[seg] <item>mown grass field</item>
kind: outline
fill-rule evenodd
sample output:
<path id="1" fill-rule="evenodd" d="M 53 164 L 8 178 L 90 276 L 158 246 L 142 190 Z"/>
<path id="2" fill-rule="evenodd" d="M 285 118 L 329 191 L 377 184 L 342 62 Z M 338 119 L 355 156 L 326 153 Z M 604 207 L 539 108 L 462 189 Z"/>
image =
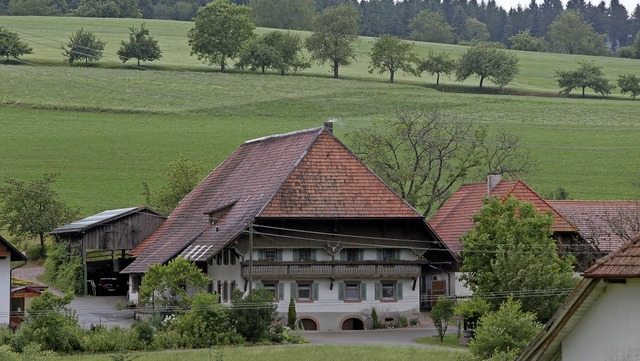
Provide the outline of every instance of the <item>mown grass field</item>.
<path id="1" fill-rule="evenodd" d="M 301 346 L 279 346 L 223 348 L 224 361 L 240 361 L 249 360 L 272 361 L 292 360 L 319 361 L 346 361 L 359 360 L 382 361 L 394 360 L 401 361 L 451 361 L 456 360 L 461 351 L 452 351 L 418 347 L 368 346 L 318 346 L 305 345 Z M 139 356 L 136 361 L 173 361 L 186 360 L 209 361 L 216 360 L 219 350 L 186 350 L 138 353 L 132 353 L 126 356 Z M 56 357 L 55 361 L 102 361 L 112 360 L 111 355 L 83 355 L 77 356 Z"/>
<path id="2" fill-rule="evenodd" d="M 128 28 L 143 21 L 135 19 L 86 19 L 78 18 L 0 17 L 0 24 L 18 32 L 34 49 L 35 54 L 23 58 L 32 65 L 0 65 L 0 175 L 26 179 L 39 176 L 44 172 L 59 172 L 58 190 L 68 202 L 80 207 L 84 215 L 110 208 L 135 205 L 143 202 L 141 181 L 145 180 L 156 186 L 161 183 L 166 164 L 180 154 L 204 163 L 211 170 L 245 140 L 267 135 L 318 126 L 327 119 L 337 119 L 336 134 L 349 145 L 348 133 L 356 133 L 358 128 L 392 117 L 396 109 L 438 109 L 469 121 L 485 124 L 491 129 L 506 128 L 519 135 L 539 162 L 525 180 L 542 194 L 563 185 L 575 199 L 629 199 L 637 194 L 631 183 L 640 176 L 640 103 L 616 95 L 606 99 L 595 97 L 587 99 L 557 97 L 553 70 L 572 68 L 574 61 L 582 57 L 554 54 L 517 53 L 521 60 L 521 73 L 507 89 L 519 94 L 542 94 L 547 96 L 498 95 L 469 93 L 477 83 L 477 78 L 460 84 L 444 78 L 445 90 L 432 88 L 433 76 L 418 78 L 400 74 L 395 85 L 386 83 L 387 75 L 369 74 L 367 53 L 372 39 L 363 38 L 359 43 L 359 59 L 354 65 L 340 70 L 345 79 L 329 79 L 329 66 L 316 66 L 295 76 L 266 75 L 243 73 L 219 73 L 190 56 L 185 34 L 193 24 L 186 22 L 147 20 L 147 26 L 159 42 L 165 56 L 142 71 L 120 62 L 115 55 L 120 41 L 127 38 Z M 82 25 L 108 42 L 104 58 L 97 67 L 70 67 L 62 63 L 59 44 Z M 593 58 L 613 81 L 618 74 L 638 71 L 639 61 L 613 58 Z M 422 55 L 433 49 L 444 49 L 459 54 L 465 50 L 461 46 L 416 43 Z M 450 92 L 452 86 L 463 93 Z"/>

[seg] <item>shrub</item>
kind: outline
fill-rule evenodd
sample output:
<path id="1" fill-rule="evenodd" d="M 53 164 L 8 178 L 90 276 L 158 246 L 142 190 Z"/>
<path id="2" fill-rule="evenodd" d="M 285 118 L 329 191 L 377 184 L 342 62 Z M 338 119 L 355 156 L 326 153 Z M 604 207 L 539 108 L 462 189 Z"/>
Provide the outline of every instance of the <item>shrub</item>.
<path id="1" fill-rule="evenodd" d="M 199 292 L 193 298 L 190 310 L 183 315 L 176 318 L 171 327 L 179 333 L 186 339 L 190 347 L 208 347 L 216 345 L 220 343 L 219 337 L 230 329 L 228 312 L 225 306 L 219 304 L 219 296 L 206 292 Z"/>
<path id="2" fill-rule="evenodd" d="M 139 347 L 139 341 L 137 331 L 123 329 L 117 326 L 109 329 L 103 327 L 95 327 L 84 335 L 82 342 L 82 348 L 86 351 L 95 353 L 118 352 L 123 352 L 138 349 Z"/>
<path id="3" fill-rule="evenodd" d="M 414 318 L 410 319 L 409 323 L 411 326 L 415 326 L 419 324 L 419 319 L 417 318 Z"/>
<path id="4" fill-rule="evenodd" d="M 307 342 L 301 335 L 295 334 L 290 333 L 291 328 L 286 327 L 281 324 L 274 324 L 269 328 L 268 337 L 270 342 L 281 344 L 294 344 L 305 343 Z"/>
<path id="5" fill-rule="evenodd" d="M 262 341 L 266 338 L 268 329 L 275 319 L 277 314 L 275 305 L 273 303 L 273 293 L 265 289 L 253 289 L 245 298 L 235 298 L 233 301 L 230 316 L 231 324 L 247 341 L 254 342 Z M 251 308 L 246 306 L 251 304 Z"/>
<path id="6" fill-rule="evenodd" d="M 623 46 L 625 47 L 620 47 L 617 51 L 617 53 L 618 57 L 625 58 L 635 58 L 636 56 L 636 49 L 632 46 Z"/>
<path id="7" fill-rule="evenodd" d="M 291 328 L 295 327 L 297 316 L 295 302 L 293 298 L 294 297 L 291 297 L 288 310 L 288 316 L 287 323 L 290 328 Z"/>
<path id="8" fill-rule="evenodd" d="M 29 244 L 27 248 L 26 253 L 27 257 L 31 260 L 36 260 L 44 258 L 46 255 L 46 253 L 39 244 Z"/>
<path id="9" fill-rule="evenodd" d="M 480 359 L 489 359 L 496 356 L 495 360 L 502 360 L 506 356 L 499 353 L 513 353 L 517 354 L 533 339 L 540 329 L 541 325 L 535 321 L 537 317 L 533 312 L 522 312 L 520 301 L 514 301 L 510 296 L 500 307 L 498 311 L 484 315 L 480 320 L 475 335 L 475 340 L 471 342 L 470 349 L 473 356 Z"/>
<path id="10" fill-rule="evenodd" d="M 461 302 L 454 308 L 454 314 L 463 318 L 463 320 L 465 323 L 465 329 L 475 329 L 478 321 L 480 317 L 489 312 L 490 306 L 485 300 L 475 297 Z"/>
<path id="11" fill-rule="evenodd" d="M 47 258 L 45 262 L 45 275 L 50 284 L 65 292 L 72 292 L 76 294 L 80 294 L 84 290 L 83 283 L 82 262 L 80 256 L 72 254 L 67 250 L 67 246 L 63 243 L 54 243 L 49 248 L 47 252 Z"/>
<path id="12" fill-rule="evenodd" d="M 440 298 L 432 308 L 430 316 L 438 332 L 438 336 L 441 342 L 442 342 L 447 330 L 449 321 L 453 315 L 454 311 L 453 306 L 453 302 L 448 298 Z"/>
<path id="13" fill-rule="evenodd" d="M 153 341 L 152 348 L 157 350 L 168 349 L 177 349 L 186 347 L 187 343 L 179 333 L 175 331 L 170 330 L 156 333 Z"/>
<path id="14" fill-rule="evenodd" d="M 381 322 L 379 320 L 376 309 L 374 307 L 371 312 L 372 324 L 372 328 L 374 329 L 378 329 L 385 328 L 385 325 Z"/>
<path id="15" fill-rule="evenodd" d="M 399 328 L 405 327 L 409 325 L 409 323 L 406 317 L 405 316 L 401 316 L 398 319 L 397 323 L 396 321 L 396 327 L 401 327 Z"/>
<path id="16" fill-rule="evenodd" d="M 142 347 L 146 347 L 150 346 L 153 342 L 155 333 L 156 335 L 156 330 L 150 321 L 143 321 L 133 325 L 133 329 L 137 334 L 137 338 Z"/>

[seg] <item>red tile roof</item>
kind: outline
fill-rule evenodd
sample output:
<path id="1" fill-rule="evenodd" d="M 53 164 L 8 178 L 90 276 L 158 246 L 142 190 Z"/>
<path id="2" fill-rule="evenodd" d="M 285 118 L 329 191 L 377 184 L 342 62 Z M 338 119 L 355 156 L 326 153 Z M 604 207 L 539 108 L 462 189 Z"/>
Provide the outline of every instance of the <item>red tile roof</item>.
<path id="1" fill-rule="evenodd" d="M 573 223 L 578 229 L 583 238 L 598 246 L 601 251 L 611 251 L 617 249 L 631 238 L 640 233 L 640 201 L 616 200 L 548 200 L 549 204 Z"/>
<path id="2" fill-rule="evenodd" d="M 398 196 L 330 133 L 324 127 L 309 130 L 268 137 L 245 142 L 187 196 L 179 204 L 162 226 L 132 252 L 138 258 L 122 272 L 137 273 L 146 272 L 149 265 L 165 262 L 178 255 L 197 261 L 205 261 L 243 232 L 256 217 L 352 218 L 421 218 L 420 214 Z M 209 215 L 212 211 L 216 222 L 210 226 Z"/>
<path id="3" fill-rule="evenodd" d="M 428 222 L 440 237 L 454 253 L 458 254 L 463 248 L 460 237 L 473 227 L 473 215 L 481 209 L 484 196 L 487 196 L 487 183 L 475 183 L 461 186 L 442 206 Z M 522 201 L 534 203 L 540 213 L 551 211 L 554 222 L 552 229 L 555 232 L 578 232 L 575 227 L 536 193 L 522 180 L 503 180 L 498 183 L 491 192 L 490 196 L 498 196 L 505 201 L 510 195 Z"/>
<path id="4" fill-rule="evenodd" d="M 596 264 L 586 271 L 583 275 L 586 278 L 602 278 L 615 279 L 640 278 L 640 237 L 637 237 L 636 239 L 627 243 L 615 251 L 597 261 Z"/>
<path id="5" fill-rule="evenodd" d="M 258 216 L 266 218 L 422 218 L 422 216 L 391 189 L 330 133 L 325 132 L 318 137 L 315 143 L 279 190 L 273 199 Z"/>

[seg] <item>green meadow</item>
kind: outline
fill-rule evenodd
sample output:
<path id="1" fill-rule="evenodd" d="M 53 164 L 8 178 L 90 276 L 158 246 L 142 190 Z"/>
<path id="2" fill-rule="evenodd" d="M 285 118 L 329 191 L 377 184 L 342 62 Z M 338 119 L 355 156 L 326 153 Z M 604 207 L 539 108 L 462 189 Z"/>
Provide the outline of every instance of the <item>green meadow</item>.
<path id="1" fill-rule="evenodd" d="M 225 361 L 237 361 L 250 360 L 273 361 L 304 359 L 308 361 L 324 361 L 328 360 L 337 361 L 363 360 L 380 361 L 396 360 L 401 361 L 451 361 L 456 360 L 462 351 L 409 346 L 324 346 L 304 345 L 300 346 L 271 346 L 224 348 L 222 354 Z M 215 360 L 220 351 L 216 349 L 203 350 L 183 350 L 139 353 L 132 353 L 125 357 L 135 357 L 139 361 L 163 361 L 200 360 L 204 361 Z M 53 358 L 56 361 L 102 361 L 112 360 L 112 355 L 81 355 L 79 356 L 65 356 Z"/>
<path id="2" fill-rule="evenodd" d="M 147 181 L 153 186 L 160 186 L 167 163 L 181 154 L 203 163 L 212 170 L 244 141 L 261 136 L 318 126 L 325 120 L 336 119 L 336 134 L 349 145 L 348 133 L 353 134 L 360 128 L 392 117 L 397 109 L 438 109 L 470 122 L 485 124 L 491 129 L 506 128 L 522 138 L 522 144 L 532 152 L 538 163 L 525 180 L 543 195 L 563 185 L 574 199 L 619 199 L 636 197 L 632 182 L 640 177 L 640 103 L 616 94 L 606 98 L 559 97 L 553 73 L 557 69 L 571 69 L 577 59 L 593 59 L 614 82 L 618 74 L 638 72 L 639 60 L 519 52 L 521 72 L 503 93 L 491 87 L 484 93 L 476 93 L 478 79 L 472 78 L 461 84 L 444 76 L 441 88 L 434 88 L 435 77 L 424 74 L 419 78 L 400 73 L 395 84 L 387 84 L 388 74 L 368 74 L 368 54 L 373 38 L 362 38 L 358 44 L 359 57 L 352 66 L 341 69 L 342 80 L 330 79 L 329 66 L 315 66 L 298 74 L 285 76 L 234 72 L 222 73 L 190 56 L 185 34 L 193 25 L 188 22 L 146 20 L 147 25 L 163 51 L 163 58 L 139 70 L 132 64 L 122 64 L 115 55 L 120 41 L 128 37 L 128 27 L 141 24 L 140 19 L 90 19 L 67 17 L 0 17 L 0 24 L 16 32 L 34 48 L 34 54 L 25 56 L 22 64 L 0 64 L 0 175 L 26 179 L 39 176 L 44 172 L 60 173 L 56 188 L 66 201 L 81 208 L 82 214 L 90 214 L 109 208 L 136 205 L 143 202 L 141 181 Z M 95 67 L 69 66 L 62 62 L 60 44 L 82 26 L 108 42 L 103 59 Z M 417 50 L 423 55 L 432 50 L 444 50 L 460 55 L 466 48 L 452 45 L 416 43 Z"/>

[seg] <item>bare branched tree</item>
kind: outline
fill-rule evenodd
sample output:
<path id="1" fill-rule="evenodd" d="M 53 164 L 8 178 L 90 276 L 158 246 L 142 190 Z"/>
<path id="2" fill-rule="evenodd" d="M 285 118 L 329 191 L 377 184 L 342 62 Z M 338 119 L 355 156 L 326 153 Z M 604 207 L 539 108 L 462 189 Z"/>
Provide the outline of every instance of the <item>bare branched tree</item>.
<path id="1" fill-rule="evenodd" d="M 353 148 L 358 155 L 398 193 L 426 216 L 437 209 L 451 194 L 455 186 L 479 173 L 485 174 L 491 171 L 505 172 L 506 176 L 523 174 L 532 163 L 528 154 L 524 153 L 518 146 L 519 139 L 505 131 L 498 131 L 493 139 L 489 135 L 487 128 L 437 111 L 398 111 L 395 118 L 373 126 L 361 129 L 350 135 Z"/>

